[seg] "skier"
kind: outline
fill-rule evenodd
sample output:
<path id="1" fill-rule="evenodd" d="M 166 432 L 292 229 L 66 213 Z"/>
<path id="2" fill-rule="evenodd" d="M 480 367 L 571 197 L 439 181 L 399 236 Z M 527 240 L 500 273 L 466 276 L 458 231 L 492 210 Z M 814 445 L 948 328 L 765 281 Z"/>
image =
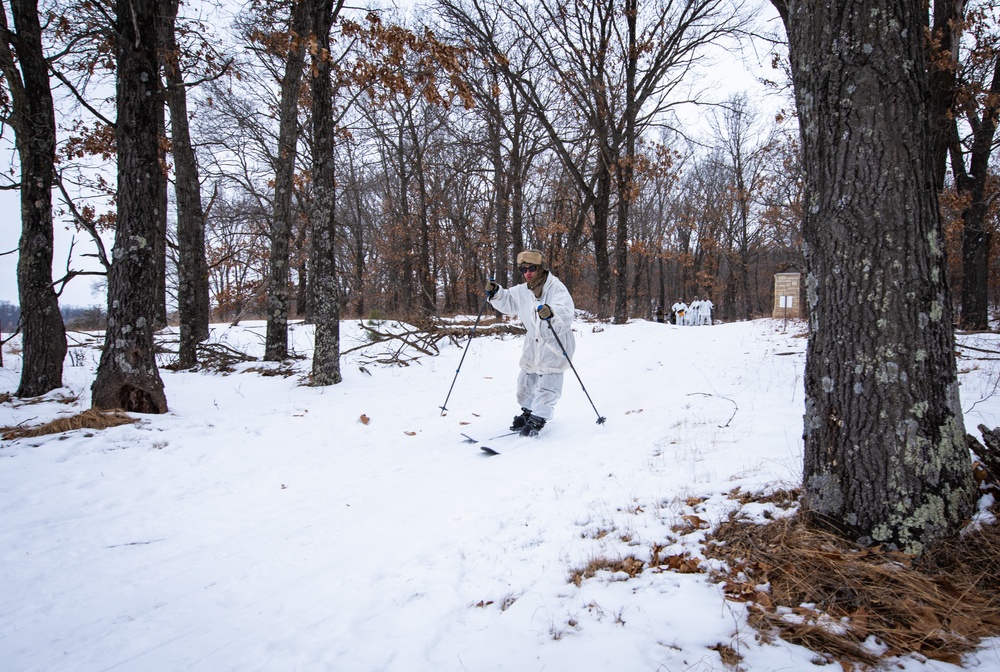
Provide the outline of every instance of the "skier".
<path id="1" fill-rule="evenodd" d="M 700 324 L 710 326 L 712 325 L 712 320 L 711 313 L 714 306 L 713 302 L 709 299 L 705 298 L 702 302 L 700 313 Z"/>
<path id="2" fill-rule="evenodd" d="M 486 291 L 492 306 L 504 314 L 518 314 L 527 332 L 523 344 L 516 394 L 522 413 L 515 416 L 510 429 L 524 436 L 535 436 L 553 416 L 555 406 L 562 394 L 564 372 L 569 366 L 575 347 L 572 325 L 575 309 L 573 300 L 564 284 L 545 267 L 542 252 L 531 248 L 517 255 L 517 268 L 526 281 L 507 290 L 491 279 L 486 282 Z M 558 345 L 556 335 L 564 348 L 565 352 Z"/>
<path id="3" fill-rule="evenodd" d="M 672 309 L 676 317 L 674 322 L 679 326 L 685 325 L 685 314 L 687 310 L 687 306 L 680 297 L 678 298 L 674 305 L 673 303 Z"/>
<path id="4" fill-rule="evenodd" d="M 688 309 L 688 318 L 687 323 L 692 326 L 696 326 L 700 324 L 700 315 L 702 303 L 700 299 L 696 296 L 689 306 Z"/>

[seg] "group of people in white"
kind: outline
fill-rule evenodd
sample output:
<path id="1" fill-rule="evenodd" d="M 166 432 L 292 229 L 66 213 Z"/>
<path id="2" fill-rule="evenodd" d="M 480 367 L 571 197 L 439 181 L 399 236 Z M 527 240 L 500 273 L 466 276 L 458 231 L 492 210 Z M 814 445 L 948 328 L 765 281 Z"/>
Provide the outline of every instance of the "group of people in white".
<path id="1" fill-rule="evenodd" d="M 695 297 L 691 304 L 686 304 L 680 297 L 671 307 L 670 323 L 682 326 L 703 326 L 712 324 L 712 312 L 714 305 L 710 299 L 702 299 Z M 657 306 L 655 310 L 656 319 L 660 322 L 664 321 L 662 306 Z"/>

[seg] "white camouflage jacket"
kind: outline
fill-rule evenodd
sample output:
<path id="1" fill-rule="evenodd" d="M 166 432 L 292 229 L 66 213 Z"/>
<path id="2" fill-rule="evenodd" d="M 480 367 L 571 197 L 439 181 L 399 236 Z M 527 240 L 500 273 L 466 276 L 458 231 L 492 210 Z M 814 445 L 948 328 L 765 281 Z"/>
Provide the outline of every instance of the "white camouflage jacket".
<path id="1" fill-rule="evenodd" d="M 506 314 L 519 316 L 527 332 L 524 340 L 520 367 L 529 373 L 540 374 L 560 372 L 569 368 L 569 362 L 575 352 L 575 340 L 572 330 L 575 307 L 572 298 L 564 284 L 549 271 L 540 298 L 536 298 L 525 282 L 510 289 L 500 288 L 490 301 L 494 308 Z M 554 312 L 547 324 L 537 316 L 537 307 L 547 303 Z M 553 328 L 566 351 L 562 351 L 552 333 Z"/>

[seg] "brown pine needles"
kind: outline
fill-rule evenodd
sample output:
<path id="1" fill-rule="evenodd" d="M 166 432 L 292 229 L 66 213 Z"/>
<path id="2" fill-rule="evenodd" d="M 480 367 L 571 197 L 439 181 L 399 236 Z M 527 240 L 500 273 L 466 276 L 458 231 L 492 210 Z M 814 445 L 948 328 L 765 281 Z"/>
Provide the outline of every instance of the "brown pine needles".
<path id="1" fill-rule="evenodd" d="M 104 411 L 92 408 L 78 414 L 54 420 L 40 425 L 25 427 L 18 426 L 0 428 L 0 436 L 5 440 L 35 437 L 81 429 L 105 429 L 110 427 L 139 422 L 121 410 Z"/>
<path id="2" fill-rule="evenodd" d="M 803 645 L 831 662 L 875 668 L 884 657 L 916 653 L 930 658 L 959 664 L 962 655 L 975 649 L 981 639 L 1000 634 L 1000 530 L 997 525 L 980 526 L 914 560 L 905 554 L 858 546 L 835 535 L 809 526 L 798 516 L 784 517 L 763 525 L 741 518 L 738 510 L 716 529 L 705 547 L 705 554 L 725 561 L 730 570 L 719 577 L 728 599 L 749 603 L 750 623 L 765 639 L 774 636 Z"/>

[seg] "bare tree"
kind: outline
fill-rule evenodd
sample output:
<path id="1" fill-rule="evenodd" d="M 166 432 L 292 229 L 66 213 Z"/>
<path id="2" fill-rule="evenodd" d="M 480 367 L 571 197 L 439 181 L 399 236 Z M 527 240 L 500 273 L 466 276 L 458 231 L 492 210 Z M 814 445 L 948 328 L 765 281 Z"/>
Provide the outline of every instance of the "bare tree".
<path id="1" fill-rule="evenodd" d="M 271 226 L 270 274 L 268 286 L 268 309 L 264 359 L 268 361 L 281 361 L 287 356 L 288 338 L 287 332 L 289 283 L 289 250 L 291 231 L 293 185 L 299 133 L 298 108 L 300 89 L 311 22 L 310 4 L 306 1 L 292 2 L 285 44 L 285 65 L 280 94 L 278 147 L 275 162 L 273 209 Z"/>
<path id="2" fill-rule="evenodd" d="M 967 329 L 989 329 L 989 261 L 993 232 L 988 213 L 997 192 L 991 185 L 990 163 L 995 150 L 998 118 L 1000 111 L 1000 33 L 996 21 L 997 2 L 989 0 L 966 10 L 965 3 L 935 3 L 935 35 L 941 42 L 932 44 L 930 77 L 932 82 L 942 82 L 932 93 L 932 110 L 942 109 L 946 126 L 946 143 L 956 191 L 962 204 L 962 254 L 960 327 Z M 972 46 L 959 49 L 960 42 Z M 967 39 L 959 40 L 963 29 Z"/>
<path id="3" fill-rule="evenodd" d="M 483 56 L 490 59 L 515 86 L 549 133 L 555 150 L 566 163 L 593 210 L 593 240 L 597 266 L 598 314 L 610 313 L 612 276 L 619 280 L 614 296 L 614 315 L 616 323 L 627 320 L 627 275 L 630 204 L 635 196 L 634 174 L 638 139 L 659 120 L 669 108 L 691 100 L 678 94 L 680 85 L 707 46 L 725 36 L 737 35 L 744 25 L 740 5 L 716 0 L 653 1 L 617 0 L 524 3 L 470 0 L 470 11 L 451 0 L 441 0 L 451 16 L 466 16 L 469 29 L 478 29 L 478 39 L 490 48 Z M 572 150 L 566 127 L 556 116 L 564 112 L 551 106 L 540 94 L 542 78 L 549 78 L 568 98 L 570 109 L 578 109 L 597 148 L 591 168 L 579 165 L 580 153 Z M 515 72 L 494 32 L 485 31 L 486 19 L 496 13 L 505 15 L 517 33 L 524 36 L 546 67 L 528 72 Z M 618 227 L 614 243 L 614 269 L 608 254 L 611 216 L 614 204 Z"/>
<path id="4" fill-rule="evenodd" d="M 725 102 L 721 114 L 714 117 L 712 125 L 720 153 L 732 178 L 731 197 L 735 208 L 728 228 L 729 238 L 733 244 L 739 281 L 735 285 L 737 301 L 737 316 L 741 319 L 751 319 L 756 309 L 756 293 L 750 279 L 751 265 L 761 251 L 765 233 L 757 212 L 774 144 L 774 128 L 764 125 L 745 94 L 737 94 Z"/>
<path id="5" fill-rule="evenodd" d="M 127 411 L 162 414 L 167 411 L 167 401 L 156 364 L 153 324 L 156 314 L 155 282 L 158 227 L 157 218 L 158 197 L 164 177 L 159 158 L 160 147 L 157 118 L 163 111 L 157 55 L 157 3 L 153 0 L 121 0 L 116 7 L 116 103 L 118 111 L 116 127 L 118 179 L 118 224 L 108 282 L 108 324 L 104 346 L 92 390 L 92 403 L 95 408 L 121 408 Z"/>
<path id="6" fill-rule="evenodd" d="M 490 161 L 492 199 L 483 224 L 492 228 L 492 262 L 488 268 L 493 278 L 504 284 L 515 281 L 512 260 L 527 246 L 535 246 L 534 231 L 526 230 L 526 190 L 535 159 L 546 149 L 548 140 L 531 108 L 520 94 L 514 81 L 539 64 L 529 42 L 515 31 L 494 4 L 470 5 L 448 1 L 439 4 L 452 40 L 465 44 L 471 44 L 482 57 L 470 63 L 466 77 L 477 101 L 474 113 L 478 119 L 477 130 L 472 133 Z M 498 45 L 502 45 L 504 65 L 500 66 L 492 56 Z"/>
<path id="7" fill-rule="evenodd" d="M 328 385 L 341 383 L 339 334 L 340 308 L 340 294 L 337 282 L 336 263 L 336 186 L 334 152 L 335 120 L 333 106 L 332 60 L 330 31 L 343 6 L 342 0 L 312 0 L 312 21 L 316 37 L 316 50 L 312 60 L 312 88 L 313 156 L 313 205 L 311 215 L 311 291 L 313 312 L 315 321 L 315 343 L 312 370 L 312 385 Z"/>
<path id="8" fill-rule="evenodd" d="M 177 210 L 177 298 L 180 334 L 178 364 L 182 369 L 197 365 L 197 344 L 208 338 L 210 317 L 208 271 L 205 250 L 205 219 L 201 199 L 198 166 L 191 139 L 187 100 L 187 91 L 181 66 L 182 56 L 176 33 L 179 0 L 166 0 L 161 3 L 163 11 L 162 31 L 164 52 L 162 56 L 165 78 L 164 96 L 170 113 L 171 148 L 176 172 L 175 187 Z"/>
<path id="9" fill-rule="evenodd" d="M 11 0 L 0 7 L 0 64 L 9 93 L 12 107 L 9 120 L 15 131 L 15 140 L 21 167 L 20 193 L 22 234 L 20 239 L 17 272 L 23 342 L 23 364 L 17 397 L 38 396 L 62 385 L 63 360 L 67 349 L 64 325 L 52 283 L 53 231 L 52 195 L 56 142 L 56 121 L 36 0 Z M 8 28 L 7 10 L 9 3 L 14 23 L 14 32 Z"/>

